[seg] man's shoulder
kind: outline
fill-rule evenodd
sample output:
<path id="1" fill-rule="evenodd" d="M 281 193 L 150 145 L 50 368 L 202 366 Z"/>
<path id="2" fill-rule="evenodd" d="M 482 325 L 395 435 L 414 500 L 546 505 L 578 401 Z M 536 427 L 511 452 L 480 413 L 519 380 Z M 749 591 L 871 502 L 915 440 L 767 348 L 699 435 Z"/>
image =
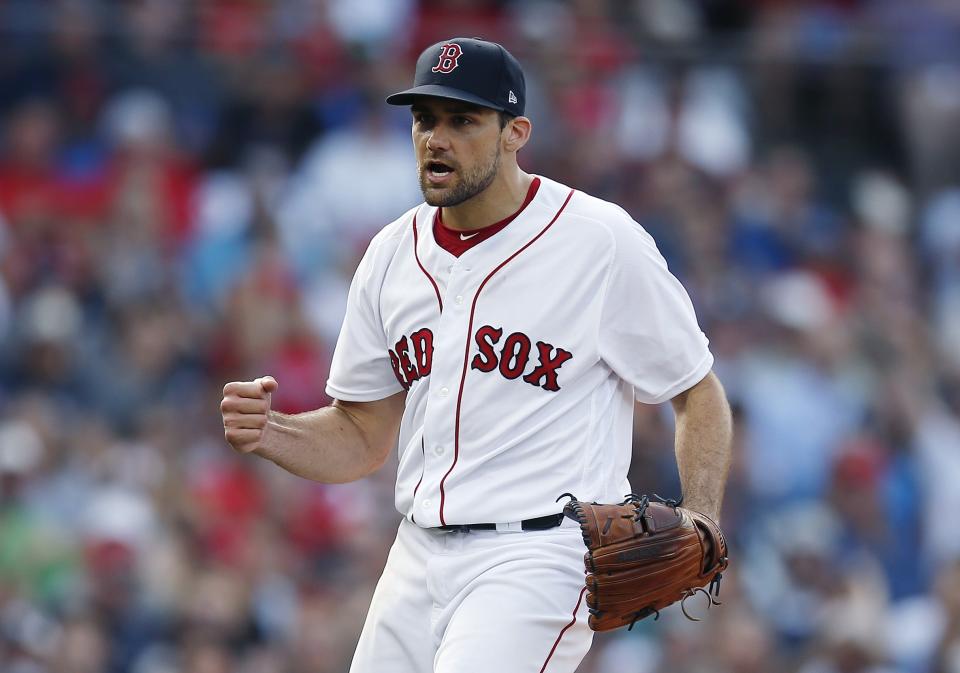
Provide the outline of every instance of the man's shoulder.
<path id="1" fill-rule="evenodd" d="M 422 202 L 412 208 L 379 231 L 370 241 L 370 247 L 373 248 L 388 244 L 392 242 L 396 245 L 397 243 L 409 229 L 413 220 L 417 213 L 423 206 Z"/>
<path id="2" fill-rule="evenodd" d="M 632 229 L 640 226 L 625 209 L 613 202 L 605 200 L 579 190 L 571 201 L 571 214 L 609 229 L 623 228 Z"/>
<path id="3" fill-rule="evenodd" d="M 418 204 L 407 211 L 381 229 L 371 240 L 368 246 L 368 252 L 392 254 L 400 244 L 403 237 L 411 231 L 413 221 L 424 204 Z"/>
<path id="4" fill-rule="evenodd" d="M 550 190 L 558 194 L 573 194 L 563 211 L 562 216 L 569 221 L 576 224 L 575 230 L 585 235 L 595 237 L 615 245 L 615 241 L 622 236 L 639 233 L 645 237 L 649 236 L 642 226 L 624 209 L 620 205 L 597 197 L 580 190 L 573 189 L 556 181 L 541 178 Z"/>
<path id="5" fill-rule="evenodd" d="M 422 204 L 412 208 L 383 228 L 370 240 L 356 271 L 357 277 L 362 279 L 368 284 L 378 278 L 382 280 L 387 270 L 394 261 L 403 242 L 412 230 L 412 224 Z"/>

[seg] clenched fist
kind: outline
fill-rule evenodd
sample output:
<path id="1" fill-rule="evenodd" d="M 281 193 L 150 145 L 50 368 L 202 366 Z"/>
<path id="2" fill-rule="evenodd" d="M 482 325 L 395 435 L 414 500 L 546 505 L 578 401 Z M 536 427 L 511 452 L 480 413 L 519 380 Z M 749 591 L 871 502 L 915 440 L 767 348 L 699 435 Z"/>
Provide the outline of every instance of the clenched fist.
<path id="1" fill-rule="evenodd" d="M 278 387 L 276 380 L 269 375 L 252 381 L 227 383 L 223 390 L 223 399 L 220 406 L 223 420 L 225 438 L 238 453 L 248 453 L 257 449 L 261 442 L 271 408 L 271 395 Z"/>

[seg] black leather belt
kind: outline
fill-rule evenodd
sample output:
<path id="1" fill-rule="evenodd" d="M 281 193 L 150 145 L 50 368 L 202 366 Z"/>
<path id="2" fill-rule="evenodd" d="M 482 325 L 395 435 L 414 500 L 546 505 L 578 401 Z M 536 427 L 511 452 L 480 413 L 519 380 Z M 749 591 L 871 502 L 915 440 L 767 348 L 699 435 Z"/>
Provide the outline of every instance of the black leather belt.
<path id="1" fill-rule="evenodd" d="M 559 526 L 563 519 L 563 513 L 558 513 L 535 518 L 527 519 L 520 522 L 521 526 L 521 530 L 527 531 L 536 530 L 547 530 Z M 445 525 L 438 528 L 440 530 L 447 531 L 466 532 L 478 530 L 497 530 L 498 524 L 492 523 L 477 523 L 473 524 Z M 505 526 L 501 523 L 501 527 Z"/>

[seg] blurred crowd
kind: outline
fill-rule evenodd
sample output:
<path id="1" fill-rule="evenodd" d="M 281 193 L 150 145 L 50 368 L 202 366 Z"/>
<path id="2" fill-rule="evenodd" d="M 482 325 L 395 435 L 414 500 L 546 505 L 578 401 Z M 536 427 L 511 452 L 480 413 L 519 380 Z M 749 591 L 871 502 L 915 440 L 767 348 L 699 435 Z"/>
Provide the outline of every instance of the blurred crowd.
<path id="1" fill-rule="evenodd" d="M 703 622 L 687 622 L 672 609 L 627 631 L 599 636 L 580 673 L 960 673 L 960 450 L 960 6 L 953 0 L 91 0 L 0 0 L 0 669 L 8 673 L 344 673 L 398 519 L 392 503 L 393 463 L 362 483 L 328 486 L 293 478 L 265 461 L 235 456 L 223 440 L 218 405 L 223 383 L 270 373 L 281 383 L 273 405 L 291 413 L 325 404 L 324 383 L 353 269 L 371 235 L 420 200 L 409 137 L 409 113 L 382 104 L 385 93 L 408 85 L 415 56 L 424 45 L 459 34 L 503 41 L 526 65 L 534 134 L 520 165 L 621 204 L 650 231 L 691 294 L 736 413 L 735 459 L 723 515 L 734 553 L 721 601 Z M 638 406 L 631 480 L 636 492 L 679 493 L 669 407 Z"/>

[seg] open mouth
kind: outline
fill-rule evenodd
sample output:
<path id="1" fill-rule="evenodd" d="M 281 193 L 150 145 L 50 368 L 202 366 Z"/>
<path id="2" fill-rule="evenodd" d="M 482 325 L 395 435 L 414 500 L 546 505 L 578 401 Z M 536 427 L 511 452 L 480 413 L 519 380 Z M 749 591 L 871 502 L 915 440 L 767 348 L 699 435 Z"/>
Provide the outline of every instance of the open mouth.
<path id="1" fill-rule="evenodd" d="M 437 181 L 442 181 L 451 175 L 454 171 L 453 167 L 442 162 L 436 161 L 431 161 L 426 163 L 425 167 L 427 176 L 432 180 Z"/>

